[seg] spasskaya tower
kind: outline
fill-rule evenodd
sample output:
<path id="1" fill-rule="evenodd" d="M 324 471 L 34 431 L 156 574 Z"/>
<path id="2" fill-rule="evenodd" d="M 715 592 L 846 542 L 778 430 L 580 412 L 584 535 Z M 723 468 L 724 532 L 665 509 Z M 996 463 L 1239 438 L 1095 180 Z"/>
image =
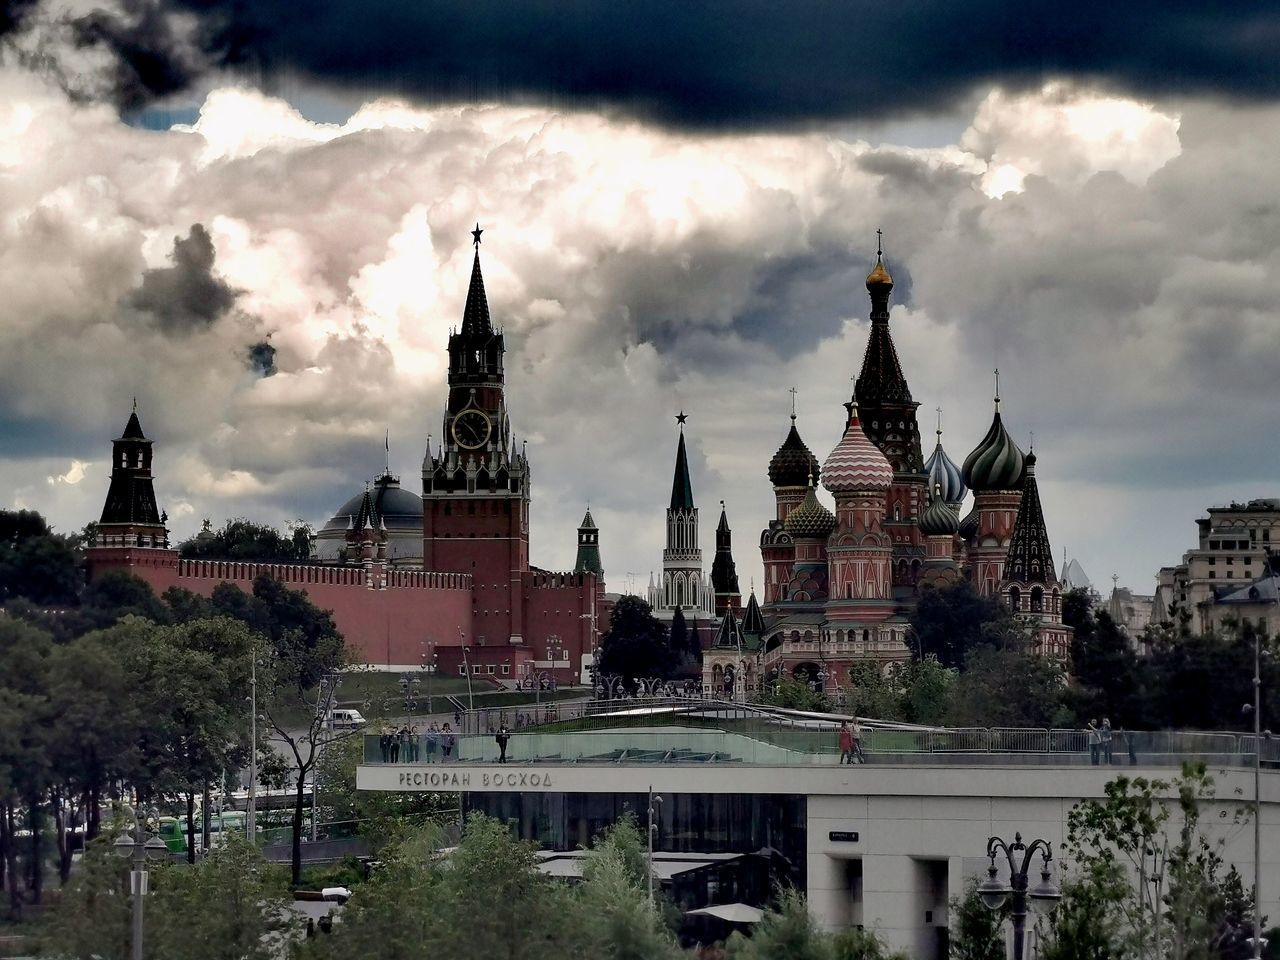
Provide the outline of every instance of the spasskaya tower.
<path id="1" fill-rule="evenodd" d="M 493 329 L 479 260 L 480 228 L 473 230 L 475 253 L 461 329 L 451 333 L 448 344 L 448 395 L 443 419 L 442 442 L 434 451 L 429 437 L 423 467 L 424 528 L 424 566 L 427 570 L 466 573 L 473 577 L 473 637 L 464 637 L 465 644 L 490 645 L 523 642 L 522 574 L 529 569 L 529 468 L 524 452 L 516 447 L 504 398 L 504 336 Z"/>

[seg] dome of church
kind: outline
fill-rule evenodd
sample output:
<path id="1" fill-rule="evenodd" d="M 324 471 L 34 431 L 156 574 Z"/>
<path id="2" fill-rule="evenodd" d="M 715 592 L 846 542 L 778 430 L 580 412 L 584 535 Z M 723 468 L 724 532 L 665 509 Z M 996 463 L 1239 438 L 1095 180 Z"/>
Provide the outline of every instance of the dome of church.
<path id="1" fill-rule="evenodd" d="M 844 435 L 823 464 L 823 485 L 829 492 L 836 494 L 867 490 L 887 490 L 893 482 L 893 470 L 883 453 L 868 439 L 859 422 L 856 403 L 849 404 L 850 416 Z"/>
<path id="2" fill-rule="evenodd" d="M 927 476 L 929 489 L 940 487 L 942 499 L 948 504 L 958 506 L 963 500 L 968 491 L 960 469 L 948 456 L 942 446 L 939 432 L 935 449 L 923 466 Z"/>
<path id="3" fill-rule="evenodd" d="M 892 277 L 886 268 L 880 255 L 878 255 L 875 266 L 866 278 L 866 286 L 869 292 L 874 292 L 883 289 L 886 294 L 893 289 L 894 282 Z"/>
<path id="4" fill-rule="evenodd" d="M 401 487 L 398 478 L 387 473 L 375 481 L 370 493 L 373 502 L 374 514 L 371 525 L 375 529 L 384 523 L 388 534 L 387 555 L 390 559 L 421 559 L 422 553 L 423 519 L 424 509 L 421 497 Z M 317 558 L 323 560 L 335 560 L 346 546 L 347 530 L 360 514 L 365 494 L 361 491 L 342 504 L 317 535 Z"/>
<path id="5" fill-rule="evenodd" d="M 959 523 L 955 510 L 946 502 L 940 485 L 935 485 L 933 494 L 928 505 L 920 517 L 919 526 L 923 534 L 927 536 L 937 536 L 952 535 L 956 533 L 959 527 Z"/>
<path id="6" fill-rule="evenodd" d="M 974 493 L 991 491 L 1020 489 L 1025 468 L 1025 457 L 1002 424 L 998 406 L 991 425 L 982 441 L 966 458 L 963 468 L 963 479 Z"/>
<path id="7" fill-rule="evenodd" d="M 835 515 L 817 500 L 814 487 L 810 478 L 804 501 L 788 513 L 783 525 L 787 533 L 795 539 L 825 539 L 836 528 L 837 522 Z"/>
<path id="8" fill-rule="evenodd" d="M 968 540 L 973 538 L 977 534 L 979 523 L 979 518 L 976 506 L 959 522 L 958 532 L 962 539 Z"/>
<path id="9" fill-rule="evenodd" d="M 820 473 L 820 467 L 817 459 L 805 444 L 798 433 L 793 416 L 790 430 L 783 443 L 775 453 L 769 463 L 768 476 L 772 485 L 776 487 L 804 487 L 812 476 L 816 482 Z"/>

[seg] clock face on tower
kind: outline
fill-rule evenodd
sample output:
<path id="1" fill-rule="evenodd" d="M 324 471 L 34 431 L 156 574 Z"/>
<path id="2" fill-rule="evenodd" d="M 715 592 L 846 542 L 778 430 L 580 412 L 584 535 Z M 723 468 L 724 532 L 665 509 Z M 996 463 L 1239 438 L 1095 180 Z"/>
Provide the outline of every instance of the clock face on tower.
<path id="1" fill-rule="evenodd" d="M 482 447 L 488 441 L 491 430 L 491 424 L 489 418 L 479 410 L 469 409 L 461 412 L 454 419 L 452 425 L 452 432 L 455 442 L 461 447 L 467 449 L 476 449 Z"/>

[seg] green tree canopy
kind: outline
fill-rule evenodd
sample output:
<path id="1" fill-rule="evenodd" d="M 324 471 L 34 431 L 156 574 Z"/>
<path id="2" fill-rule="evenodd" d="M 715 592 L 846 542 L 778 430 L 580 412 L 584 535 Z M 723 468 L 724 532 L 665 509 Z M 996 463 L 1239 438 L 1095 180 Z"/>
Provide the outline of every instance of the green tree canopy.
<path id="1" fill-rule="evenodd" d="M 76 603 L 83 584 L 83 572 L 73 542 L 53 532 L 39 512 L 0 510 L 0 605 L 14 598 L 23 598 L 38 606 L 68 606 Z"/>
<path id="2" fill-rule="evenodd" d="M 650 605 L 637 596 L 623 596 L 610 613 L 609 627 L 600 640 L 599 674 L 619 676 L 628 681 L 641 678 L 669 678 L 679 662 L 671 646 L 668 628 L 653 615 Z"/>
<path id="3" fill-rule="evenodd" d="M 1012 616 L 999 600 L 980 596 L 970 583 L 962 580 L 950 586 L 924 590 L 915 609 L 910 616 L 911 631 L 915 639 L 915 655 L 917 659 L 933 657 L 944 667 L 963 668 L 969 651 L 993 644 L 992 631 L 983 627 L 989 624 L 1003 624 Z"/>
<path id="4" fill-rule="evenodd" d="M 179 544 L 179 554 L 185 558 L 224 560 L 252 560 L 266 562 L 296 562 L 309 560 L 311 529 L 300 521 L 287 536 L 270 525 L 257 523 L 243 518 L 228 519 L 218 531 L 206 531 Z"/>

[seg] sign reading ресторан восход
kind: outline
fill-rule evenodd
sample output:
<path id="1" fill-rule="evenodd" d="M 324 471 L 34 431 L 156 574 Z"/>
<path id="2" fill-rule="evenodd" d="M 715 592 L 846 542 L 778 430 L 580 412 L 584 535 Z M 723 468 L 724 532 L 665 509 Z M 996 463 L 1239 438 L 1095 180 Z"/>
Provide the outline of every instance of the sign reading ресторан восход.
<path id="1" fill-rule="evenodd" d="M 471 788 L 507 787 L 533 789 L 549 789 L 553 787 L 551 774 L 544 772 L 529 772 L 470 770 L 464 771 L 429 770 L 400 771 L 397 778 L 397 784 L 401 789 L 426 788 L 449 788 L 463 790 Z"/>

